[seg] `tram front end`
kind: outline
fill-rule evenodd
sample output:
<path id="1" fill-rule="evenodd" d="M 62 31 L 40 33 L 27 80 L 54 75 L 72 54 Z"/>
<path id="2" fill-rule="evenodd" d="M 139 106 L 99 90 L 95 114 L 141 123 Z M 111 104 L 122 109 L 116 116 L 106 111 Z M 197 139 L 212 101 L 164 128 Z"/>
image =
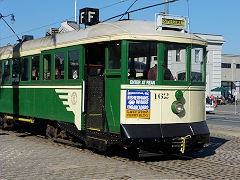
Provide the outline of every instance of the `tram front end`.
<path id="1" fill-rule="evenodd" d="M 202 149 L 205 143 L 209 143 L 209 138 L 210 134 L 206 123 L 205 102 L 205 70 L 206 68 L 205 47 L 201 46 L 194 46 L 190 44 L 151 42 L 127 42 L 128 53 L 127 58 L 127 63 L 122 63 L 123 68 L 127 68 L 127 75 L 125 79 L 125 83 L 121 84 L 120 127 L 121 136 L 123 140 L 123 144 L 128 147 L 133 147 L 145 150 L 168 152 L 179 152 L 184 153 L 188 151 L 196 151 Z"/>

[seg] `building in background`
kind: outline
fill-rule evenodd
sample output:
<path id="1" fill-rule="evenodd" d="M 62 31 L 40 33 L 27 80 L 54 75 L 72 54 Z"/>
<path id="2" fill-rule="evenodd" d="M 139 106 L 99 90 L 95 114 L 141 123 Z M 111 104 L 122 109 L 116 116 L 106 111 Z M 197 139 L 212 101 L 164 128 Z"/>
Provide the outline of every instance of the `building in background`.
<path id="1" fill-rule="evenodd" d="M 234 94 L 237 90 L 238 98 L 239 100 L 240 98 L 240 87 L 239 89 L 240 83 L 240 55 L 229 55 L 223 54 L 222 57 L 221 68 L 222 72 L 221 79 L 221 86 L 229 89 L 229 93 L 234 95 Z"/>

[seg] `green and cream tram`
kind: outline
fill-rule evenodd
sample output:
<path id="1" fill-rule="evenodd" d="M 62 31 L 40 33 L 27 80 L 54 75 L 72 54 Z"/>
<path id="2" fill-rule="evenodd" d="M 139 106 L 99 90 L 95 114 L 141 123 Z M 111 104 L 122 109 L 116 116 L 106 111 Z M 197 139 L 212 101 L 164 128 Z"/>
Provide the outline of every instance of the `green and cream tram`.
<path id="1" fill-rule="evenodd" d="M 0 79 L 1 83 L 0 98 L 1 126 L 5 127 L 12 122 L 23 121 L 33 123 L 45 122 L 54 128 L 64 130 L 84 141 L 87 146 L 103 150 L 110 145 L 117 144 L 122 146 L 157 151 L 179 151 L 201 149 L 205 143 L 209 143 L 209 131 L 206 124 L 205 107 L 206 57 L 206 42 L 193 34 L 171 30 L 156 30 L 154 22 L 133 20 L 127 20 L 108 23 L 100 23 L 80 30 L 49 36 L 39 39 L 27 41 L 17 44 L 0 48 Z"/>

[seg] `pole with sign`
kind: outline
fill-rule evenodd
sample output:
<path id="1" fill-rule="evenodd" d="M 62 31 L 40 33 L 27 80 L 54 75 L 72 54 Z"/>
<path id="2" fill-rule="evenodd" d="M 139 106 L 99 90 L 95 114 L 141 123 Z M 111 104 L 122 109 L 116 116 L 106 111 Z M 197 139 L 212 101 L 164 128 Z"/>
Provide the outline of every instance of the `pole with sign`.
<path id="1" fill-rule="evenodd" d="M 237 101 L 237 97 L 238 93 L 237 90 L 234 90 L 235 104 L 235 116 L 237 114 L 236 107 Z"/>

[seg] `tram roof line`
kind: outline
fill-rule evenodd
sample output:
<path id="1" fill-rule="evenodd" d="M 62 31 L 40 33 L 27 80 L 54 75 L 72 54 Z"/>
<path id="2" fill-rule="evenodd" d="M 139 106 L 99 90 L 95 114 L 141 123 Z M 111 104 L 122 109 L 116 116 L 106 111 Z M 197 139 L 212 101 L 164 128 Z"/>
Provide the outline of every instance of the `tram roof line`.
<path id="1" fill-rule="evenodd" d="M 105 42 L 115 40 L 141 40 L 170 42 L 183 43 L 190 43 L 202 45 L 206 45 L 206 41 L 199 37 L 193 34 L 170 30 L 164 30 L 160 31 L 155 29 L 155 23 L 151 21 L 133 20 L 122 20 L 124 21 L 119 21 L 107 23 L 101 23 L 91 26 L 87 27 L 86 29 L 82 29 L 58 34 L 37 39 L 27 41 L 17 44 L 7 46 L 0 48 L 0 59 L 3 60 L 3 59 L 16 58 L 20 56 L 25 56 L 35 54 L 40 54 L 42 50 L 47 50 L 77 45 L 80 44 L 84 44 L 101 42 Z"/>

